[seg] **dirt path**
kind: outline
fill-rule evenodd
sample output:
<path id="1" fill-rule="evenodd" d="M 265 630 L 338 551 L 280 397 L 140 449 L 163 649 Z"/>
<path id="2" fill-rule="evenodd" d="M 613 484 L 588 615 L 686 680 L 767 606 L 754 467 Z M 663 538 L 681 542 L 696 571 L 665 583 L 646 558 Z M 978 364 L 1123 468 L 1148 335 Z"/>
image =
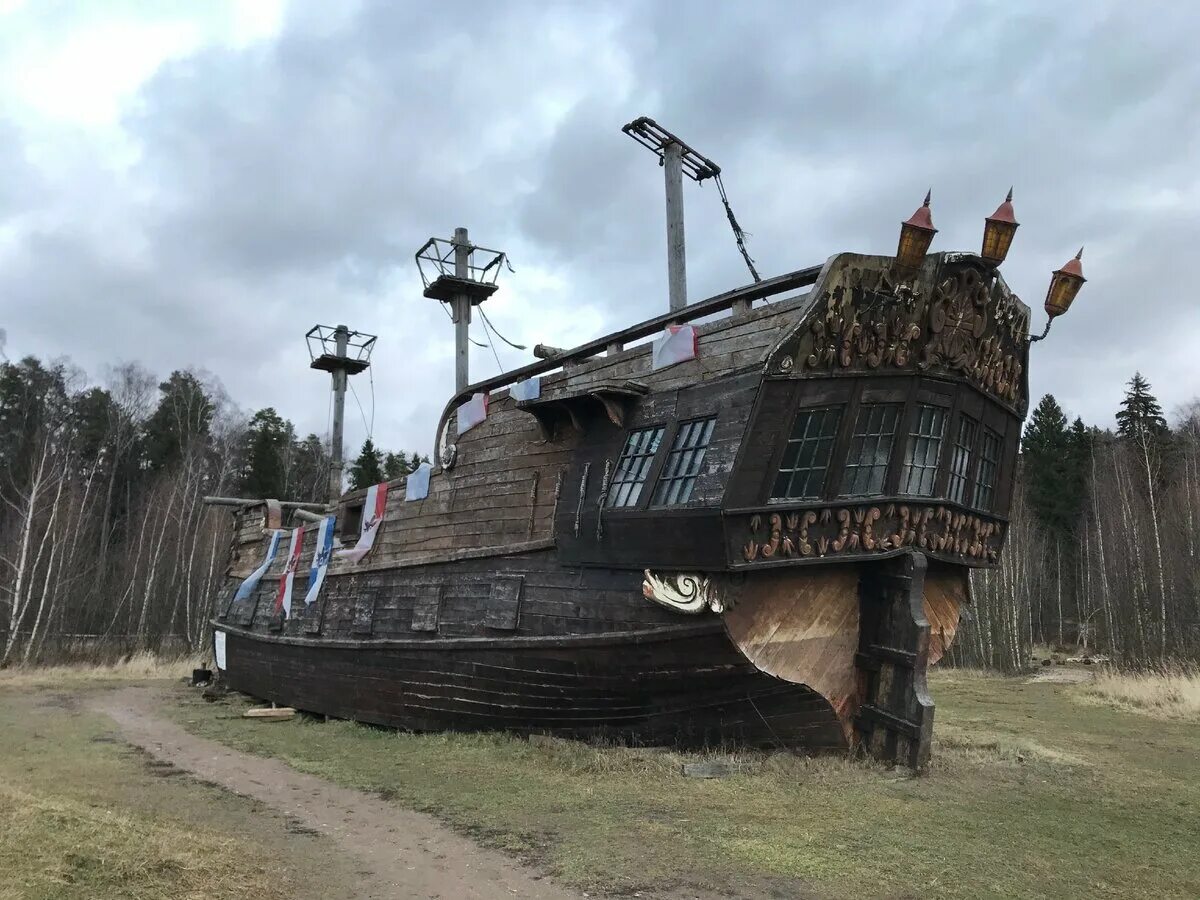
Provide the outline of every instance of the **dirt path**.
<path id="1" fill-rule="evenodd" d="M 152 756 L 208 781 L 266 804 L 299 825 L 328 836 L 358 860 L 363 881 L 360 896 L 372 900 L 408 899 L 489 900 L 514 896 L 534 900 L 575 900 L 578 896 L 544 880 L 499 853 L 484 849 L 446 828 L 431 817 L 392 805 L 362 792 L 339 787 L 321 779 L 297 772 L 279 761 L 243 753 L 192 734 L 158 715 L 159 696 L 153 688 L 124 688 L 90 698 L 90 706 L 117 721 L 126 739 Z"/>

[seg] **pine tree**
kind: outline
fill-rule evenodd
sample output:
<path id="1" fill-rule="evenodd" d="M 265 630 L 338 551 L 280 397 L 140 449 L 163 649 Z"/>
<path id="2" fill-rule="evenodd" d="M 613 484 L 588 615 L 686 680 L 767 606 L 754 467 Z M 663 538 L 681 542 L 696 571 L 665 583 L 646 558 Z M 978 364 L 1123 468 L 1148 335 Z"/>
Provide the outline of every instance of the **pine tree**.
<path id="1" fill-rule="evenodd" d="M 403 452 L 398 454 L 393 452 L 387 452 L 384 458 L 383 469 L 386 478 L 390 481 L 406 476 L 412 471 L 409 464 L 408 460 Z"/>
<path id="2" fill-rule="evenodd" d="M 1023 438 L 1024 470 L 1031 489 L 1030 504 L 1039 522 L 1055 536 L 1060 537 L 1074 531 L 1082 504 L 1083 463 L 1074 445 L 1078 437 L 1067 426 L 1067 418 L 1053 396 L 1046 394 L 1031 415 Z"/>
<path id="3" fill-rule="evenodd" d="M 1164 436 L 1169 432 L 1159 402 L 1150 392 L 1150 384 L 1136 371 L 1129 384 L 1116 417 L 1118 425 L 1118 432 L 1123 438 L 1141 440 L 1144 431 L 1147 437 L 1154 439 Z"/>
<path id="4" fill-rule="evenodd" d="M 245 438 L 244 461 L 240 489 L 242 495 L 254 498 L 283 498 L 288 494 L 287 475 L 285 461 L 290 452 L 293 439 L 291 423 L 283 420 L 273 408 L 268 407 L 257 412 L 250 420 Z"/>
<path id="5" fill-rule="evenodd" d="M 327 499 L 329 468 L 330 461 L 328 448 L 316 434 L 310 434 L 302 440 L 294 442 L 291 452 L 292 459 L 291 476 L 289 480 L 289 499 L 305 502 L 317 502 Z"/>
<path id="6" fill-rule="evenodd" d="M 1077 417 L 1072 424 L 1068 437 L 1068 474 L 1072 496 L 1073 512 L 1077 515 L 1081 513 L 1086 503 L 1093 447 L 1093 443 L 1096 439 L 1096 429 L 1089 429 L 1082 421 L 1081 417 Z"/>
<path id="7" fill-rule="evenodd" d="M 1148 598 L 1158 608 L 1159 654 L 1165 661 L 1168 651 L 1168 624 L 1167 601 L 1168 587 L 1163 558 L 1163 542 L 1159 520 L 1161 500 L 1163 460 L 1170 435 L 1158 401 L 1150 392 L 1150 386 L 1138 371 L 1134 373 L 1116 416 L 1119 434 L 1132 449 L 1144 480 L 1141 486 L 1149 505 L 1150 539 L 1155 561 L 1153 593 L 1147 591 Z"/>
<path id="8" fill-rule="evenodd" d="M 143 443 L 146 462 L 152 470 L 165 469 L 180 461 L 196 442 L 207 437 L 215 410 L 215 406 L 205 387 L 192 372 L 176 371 L 159 386 L 161 396 L 159 404 L 145 425 Z"/>
<path id="9" fill-rule="evenodd" d="M 37 358 L 28 357 L 17 363 L 4 363 L 0 368 L 0 469 L 5 475 L 4 486 L 23 483 L 29 466 L 32 443 L 42 429 L 63 418 L 62 412 L 68 402 L 64 374 L 62 366 L 45 367 Z"/>
<path id="10" fill-rule="evenodd" d="M 369 437 L 364 443 L 357 459 L 351 464 L 350 471 L 351 490 L 357 490 L 369 487 L 385 480 L 381 453 L 375 446 Z"/>

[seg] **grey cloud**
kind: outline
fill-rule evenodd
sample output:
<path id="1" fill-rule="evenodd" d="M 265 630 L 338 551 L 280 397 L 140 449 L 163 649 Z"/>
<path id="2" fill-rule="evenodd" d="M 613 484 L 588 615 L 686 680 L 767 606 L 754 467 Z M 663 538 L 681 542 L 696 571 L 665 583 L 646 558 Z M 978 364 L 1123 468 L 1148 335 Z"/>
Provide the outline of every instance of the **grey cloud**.
<path id="1" fill-rule="evenodd" d="M 764 275 L 815 263 L 842 249 L 891 252 L 899 225 L 932 183 L 938 248 L 974 249 L 985 217 L 1014 182 L 1021 230 L 1005 275 L 1037 311 L 1050 273 L 1085 242 L 1088 283 L 1076 309 L 1035 353 L 1032 389 L 1055 392 L 1070 411 L 1105 424 L 1132 369 L 1141 368 L 1169 408 L 1200 392 L 1200 378 L 1163 344 L 1200 341 L 1200 329 L 1180 263 L 1195 232 L 1200 66 L 1187 44 L 1200 16 L 1183 6 L 1149 17 L 1127 4 L 1009 5 L 846 4 L 816 9 L 790 3 L 678 4 L 480 4 L 467 16 L 439 16 L 423 4 L 368 3 L 328 20 L 297 3 L 276 41 L 239 50 L 211 47 L 166 65 L 145 85 L 122 123 L 141 154 L 130 173 L 87 171 L 69 186 L 40 183 L 35 169 L 18 195 L 0 187 L 0 216 L 40 205 L 51 221 L 19 230 L 0 267 L 0 296 L 12 352 L 68 353 L 95 373 L 103 362 L 137 357 L 161 372 L 191 364 L 214 370 L 246 406 L 274 405 L 306 430 L 325 427 L 327 386 L 306 365 L 301 335 L 313 322 L 343 322 L 381 335 L 375 370 L 376 435 L 384 445 L 431 449 L 433 422 L 452 386 L 449 323 L 421 294 L 410 254 L 427 238 L 467 224 L 476 242 L 512 251 L 518 269 L 495 304 L 497 326 L 519 340 L 556 340 L 542 331 L 550 317 L 594 315 L 610 329 L 665 308 L 661 174 L 650 155 L 618 132 L 639 113 L 653 116 L 722 164 L 731 196 Z M 690 295 L 697 299 L 748 280 L 712 185 L 686 186 Z M 142 253 L 110 253 L 102 234 L 121 216 Z M 560 297 L 530 290 L 533 268 L 567 285 Z M 5 159 L 20 159 L 21 122 L 0 130 Z M 474 372 L 490 375 L 496 365 L 487 351 L 473 353 Z M 363 437 L 352 409 L 350 442 Z"/>

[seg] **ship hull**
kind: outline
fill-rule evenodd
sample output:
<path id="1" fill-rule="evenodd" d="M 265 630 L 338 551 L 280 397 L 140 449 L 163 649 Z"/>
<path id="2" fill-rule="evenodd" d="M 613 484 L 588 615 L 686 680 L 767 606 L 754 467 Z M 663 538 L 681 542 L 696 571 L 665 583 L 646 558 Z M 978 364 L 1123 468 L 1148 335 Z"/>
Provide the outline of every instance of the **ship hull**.
<path id="1" fill-rule="evenodd" d="M 694 748 L 733 743 L 746 746 L 841 750 L 848 746 L 844 730 L 828 700 L 809 687 L 779 679 L 757 669 L 734 646 L 720 621 L 601 635 L 418 641 L 316 641 L 263 635 L 217 624 L 226 634 L 225 683 L 233 689 L 308 712 L 415 731 L 503 731 Z"/>

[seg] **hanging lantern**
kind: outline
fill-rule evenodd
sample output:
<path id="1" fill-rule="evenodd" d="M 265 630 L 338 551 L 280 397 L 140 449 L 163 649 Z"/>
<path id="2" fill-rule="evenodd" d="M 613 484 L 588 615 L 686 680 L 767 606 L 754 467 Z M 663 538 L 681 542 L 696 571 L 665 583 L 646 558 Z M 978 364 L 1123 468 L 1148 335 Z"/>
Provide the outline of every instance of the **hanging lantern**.
<path id="1" fill-rule="evenodd" d="M 1067 312 L 1080 289 L 1086 280 L 1082 273 L 1081 259 L 1083 247 L 1076 256 L 1054 272 L 1047 294 L 1044 307 L 1048 316 L 1054 318 Z"/>
<path id="2" fill-rule="evenodd" d="M 900 269 L 912 271 L 919 268 L 937 231 L 932 222 L 930 208 L 931 190 L 926 195 L 923 205 L 906 221 L 902 225 L 896 257 L 896 264 Z"/>
<path id="3" fill-rule="evenodd" d="M 985 228 L 980 256 L 994 266 L 999 266 L 1006 257 L 1019 224 L 1015 219 L 1012 203 L 1012 189 L 1010 188 L 1006 199 L 991 216 L 985 219 Z"/>

